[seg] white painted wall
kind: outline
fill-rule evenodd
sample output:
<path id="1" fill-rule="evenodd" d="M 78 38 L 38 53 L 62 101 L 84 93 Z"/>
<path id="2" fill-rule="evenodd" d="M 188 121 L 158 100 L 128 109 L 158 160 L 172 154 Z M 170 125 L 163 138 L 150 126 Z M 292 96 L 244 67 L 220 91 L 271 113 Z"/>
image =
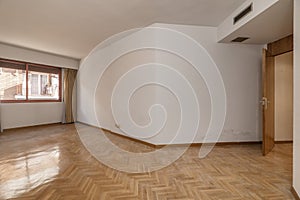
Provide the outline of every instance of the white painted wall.
<path id="1" fill-rule="evenodd" d="M 261 137 L 260 112 L 259 107 L 260 92 L 261 52 L 262 46 L 258 45 L 249 45 L 227 44 L 216 43 L 217 33 L 217 28 L 209 27 L 190 26 L 163 24 L 157 24 L 161 27 L 173 29 L 189 36 L 195 40 L 207 50 L 219 69 L 224 82 L 227 98 L 227 115 L 223 131 L 219 141 L 221 142 L 244 141 L 260 141 Z M 177 57 L 161 52 L 157 52 L 157 62 L 169 65 L 176 69 L 186 76 L 197 92 L 198 99 L 200 103 L 200 110 L 201 114 L 200 125 L 195 142 L 201 143 L 209 124 L 210 114 L 210 98 L 205 84 L 202 78 L 195 75 L 196 73 L 189 69 L 190 67 Z M 170 101 L 170 97 L 161 96 L 160 101 L 166 104 Z M 174 108 L 170 108 L 172 117 L 180 115 Z M 170 126 L 170 129 L 163 129 L 167 133 L 172 132 L 172 127 L 175 123 Z M 160 137 L 155 142 L 160 143 Z"/>
<path id="2" fill-rule="evenodd" d="M 155 24 L 151 26 L 157 26 L 166 28 L 170 28 L 183 33 L 194 39 L 206 49 L 219 68 L 224 81 L 227 94 L 227 115 L 224 129 L 220 141 L 261 141 L 260 108 L 259 104 L 260 94 L 260 87 L 261 52 L 262 46 L 258 45 L 249 45 L 223 44 L 217 43 L 217 28 L 207 27 L 187 26 L 163 24 Z M 104 82 L 97 88 L 97 80 L 99 73 L 104 67 L 98 60 L 96 56 L 100 56 L 100 62 L 106 63 L 102 60 L 110 59 L 103 55 L 109 56 L 115 51 L 120 51 L 112 45 L 97 51 L 92 59 L 80 66 L 80 71 L 78 79 L 77 116 L 78 121 L 112 130 L 112 131 L 123 134 L 119 129 L 115 127 L 110 108 L 110 99 L 113 86 L 121 75 L 138 64 L 146 63 L 153 60 L 152 52 L 137 52 L 129 54 L 117 61 L 105 71 Z M 144 125 L 149 123 L 148 109 L 152 102 L 163 104 L 168 114 L 168 120 L 166 125 L 159 134 L 145 141 L 157 144 L 165 144 L 170 142 L 169 140 L 174 134 L 177 127 L 180 113 L 178 109 L 178 102 L 170 92 L 158 86 L 153 87 L 147 86 L 137 91 L 131 100 L 130 107 L 130 112 L 134 120 L 140 125 Z M 197 96 L 200 100 L 201 118 L 201 122 L 195 142 L 203 142 L 203 134 L 207 128 L 210 116 L 210 104 L 209 95 L 202 79 L 193 70 L 189 63 L 182 59 L 170 53 L 157 50 L 155 52 L 155 62 L 168 65 L 177 70 L 187 78 L 193 86 L 197 92 Z M 165 36 L 154 34 L 149 36 L 154 44 Z M 172 76 L 161 77 L 161 73 L 155 73 L 158 79 L 172 80 Z M 184 141 L 177 141 L 172 143 L 183 143 Z M 130 40 L 130 36 L 122 40 Z M 98 113 L 99 125 L 97 122 L 97 112 Z M 174 43 L 178 42 L 174 37 Z M 94 108 L 98 108 L 95 113 Z M 96 90 L 101 88 L 100 92 Z"/>
<path id="3" fill-rule="evenodd" d="M 299 57 L 300 51 L 300 2 L 299 0 L 295 0 L 294 3 L 294 137 L 293 142 L 294 140 L 293 147 L 293 186 L 300 197 L 300 103 L 299 105 L 300 99 L 300 55 Z"/>
<path id="4" fill-rule="evenodd" d="M 106 41 L 100 45 L 100 49 L 93 50 L 88 57 L 81 61 L 81 64 L 78 72 L 77 81 L 77 120 L 94 126 L 99 126 L 108 129 L 113 130 L 115 126 L 111 111 L 110 100 L 113 86 L 121 75 L 135 66 L 144 62 L 153 62 L 154 53 L 145 54 L 141 52 L 137 53 L 138 56 L 134 57 L 130 55 L 125 55 L 119 60 L 115 57 L 114 52 L 119 52 L 121 48 L 114 49 L 118 42 L 126 42 L 130 40 L 135 33 L 125 33 L 124 38 L 120 40 L 121 36 L 113 36 L 110 41 Z M 154 34 L 146 35 L 147 39 L 154 42 Z M 97 116 L 95 109 L 102 114 Z M 97 81 L 102 81 L 100 86 Z M 116 60 L 116 62 L 110 63 L 112 60 Z M 96 93 L 101 96 L 95 97 Z M 99 78 L 103 72 L 102 79 Z M 108 66 L 110 67 L 106 70 L 104 69 Z M 103 84 L 107 87 L 102 87 Z M 116 132 L 119 132 L 118 128 Z"/>
<path id="5" fill-rule="evenodd" d="M 99 121 L 101 127 L 119 132 L 119 129 L 116 129 L 114 120 L 112 115 L 111 108 L 111 98 L 113 89 L 120 77 L 127 72 L 137 66 L 149 62 L 155 62 L 155 50 L 141 50 L 129 53 L 121 57 L 110 65 L 110 66 L 105 72 L 96 89 L 95 94 L 95 98 L 97 103 L 95 104 L 96 114 Z M 130 104 L 130 111 L 135 111 L 136 110 L 140 112 L 132 112 L 132 117 L 136 122 L 138 124 L 145 125 L 149 122 L 149 118 L 147 115 L 147 109 L 155 103 L 156 89 L 154 89 L 154 86 L 147 86 L 140 89 L 135 93 L 131 99 Z M 148 74 L 148 76 L 155 77 L 155 74 Z"/>
<path id="6" fill-rule="evenodd" d="M 275 141 L 293 141 L 293 52 L 287 52 L 289 53 L 282 54 L 275 57 Z"/>
<path id="7" fill-rule="evenodd" d="M 14 128 L 30 126 L 46 124 L 57 123 L 62 121 L 62 103 L 26 103 L 28 104 L 20 103 L 6 103 L 1 105 L 2 123 L 3 129 L 7 129 Z"/>
<path id="8" fill-rule="evenodd" d="M 63 112 L 62 103 L 22 103 L 18 104 L 6 103 L 0 103 L 0 119 L 1 129 L 6 129 L 13 128 L 36 125 L 54 123 L 62 121 L 62 114 Z M 67 68 L 78 69 L 79 64 L 79 60 L 64 57 L 31 50 L 8 45 L 0 43 L 0 58 L 10 59 L 30 62 L 42 64 L 62 67 Z"/>

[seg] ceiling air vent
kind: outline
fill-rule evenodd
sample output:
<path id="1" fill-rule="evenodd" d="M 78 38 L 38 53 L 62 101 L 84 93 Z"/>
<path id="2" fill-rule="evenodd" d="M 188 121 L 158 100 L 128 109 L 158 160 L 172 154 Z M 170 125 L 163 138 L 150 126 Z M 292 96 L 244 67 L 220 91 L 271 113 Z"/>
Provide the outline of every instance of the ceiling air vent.
<path id="1" fill-rule="evenodd" d="M 239 21 L 245 16 L 250 13 L 253 9 L 253 5 L 251 2 L 251 4 L 236 16 L 233 18 L 233 24 L 235 24 Z"/>
<path id="2" fill-rule="evenodd" d="M 238 37 L 234 39 L 230 42 L 239 42 L 240 43 L 245 41 L 249 39 L 249 37 Z"/>

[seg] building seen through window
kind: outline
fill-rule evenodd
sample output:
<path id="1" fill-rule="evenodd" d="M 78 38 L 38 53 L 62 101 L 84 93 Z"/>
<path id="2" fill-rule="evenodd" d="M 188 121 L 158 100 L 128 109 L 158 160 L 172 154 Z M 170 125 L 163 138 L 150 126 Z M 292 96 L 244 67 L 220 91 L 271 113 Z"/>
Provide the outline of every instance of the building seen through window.
<path id="1" fill-rule="evenodd" d="M 34 64 L 30 64 L 14 62 L 5 61 L 0 60 L 0 98 L 1 102 L 12 101 L 10 102 L 19 101 L 25 101 L 52 100 L 56 101 L 60 100 L 60 91 L 61 69 L 59 68 L 42 66 Z"/>

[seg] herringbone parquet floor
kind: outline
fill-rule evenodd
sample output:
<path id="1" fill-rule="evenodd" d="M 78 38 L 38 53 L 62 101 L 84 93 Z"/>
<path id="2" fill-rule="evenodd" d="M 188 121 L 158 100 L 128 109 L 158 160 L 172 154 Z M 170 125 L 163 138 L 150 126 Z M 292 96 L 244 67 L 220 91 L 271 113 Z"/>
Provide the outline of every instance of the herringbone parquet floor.
<path id="1" fill-rule="evenodd" d="M 265 157 L 261 155 L 260 144 L 244 145 L 236 145 L 216 146 L 209 156 L 200 160 L 198 156 L 199 147 L 192 147 L 178 160 L 171 165 L 158 171 L 149 173 L 131 174 L 123 173 L 107 167 L 92 157 L 81 143 L 73 125 L 51 125 L 39 127 L 9 130 L 0 135 L 0 199 L 40 200 L 49 199 L 53 200 L 60 199 L 67 200 L 71 199 L 86 200 L 106 200 L 111 199 L 120 200 L 147 199 L 151 200 L 182 199 L 225 199 L 229 200 L 250 199 L 284 200 L 293 199 L 290 191 L 292 178 L 292 144 L 278 144 L 272 153 Z M 108 136 L 116 144 L 129 151 L 153 151 L 152 147 L 113 135 Z"/>

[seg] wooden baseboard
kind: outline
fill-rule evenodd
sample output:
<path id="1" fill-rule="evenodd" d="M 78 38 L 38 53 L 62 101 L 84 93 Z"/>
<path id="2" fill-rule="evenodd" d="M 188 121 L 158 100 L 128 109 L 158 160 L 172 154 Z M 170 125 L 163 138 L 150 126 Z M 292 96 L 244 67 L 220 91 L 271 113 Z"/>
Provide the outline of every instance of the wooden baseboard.
<path id="1" fill-rule="evenodd" d="M 149 146 L 153 148 L 161 148 L 160 146 L 156 145 L 143 141 L 133 138 L 129 137 L 125 135 L 123 135 L 113 132 L 110 130 L 103 128 L 88 124 L 83 122 L 77 121 L 75 122 L 81 124 L 98 129 L 100 129 L 104 131 L 106 133 L 112 134 L 118 136 L 132 141 L 141 143 Z"/>
<path id="2" fill-rule="evenodd" d="M 262 144 L 262 142 L 260 141 L 247 141 L 243 142 L 217 142 L 216 145 L 218 146 L 233 145 L 249 145 L 258 144 Z"/>
<path id="3" fill-rule="evenodd" d="M 152 147 L 153 148 L 158 148 L 156 149 L 162 148 L 166 146 L 184 146 L 189 145 L 193 147 L 199 147 L 205 143 L 199 143 L 185 144 L 167 144 L 157 145 L 147 142 L 143 141 L 124 135 L 119 134 L 107 129 L 98 127 L 96 126 L 81 122 L 77 122 L 79 121 L 75 122 L 78 123 L 95 128 L 97 128 L 101 129 L 107 133 L 109 133 L 132 141 L 141 143 Z M 224 146 L 229 145 L 249 145 L 258 144 L 262 144 L 262 142 L 260 141 L 248 141 L 246 142 L 224 142 L 210 143 L 206 143 L 204 144 L 207 145 Z"/>
<path id="4" fill-rule="evenodd" d="M 300 198 L 294 187 L 293 188 L 292 186 L 291 191 L 294 196 L 296 200 L 300 200 Z"/>
<path id="5" fill-rule="evenodd" d="M 143 141 L 123 135 L 120 134 L 104 128 L 100 128 L 101 129 L 107 133 L 108 133 L 122 137 L 126 139 L 128 139 L 137 142 L 142 143 L 146 145 L 148 145 L 155 148 L 161 148 L 168 145 L 173 146 L 184 146 L 188 145 L 193 146 L 200 146 L 204 144 L 202 143 L 182 144 L 167 144 L 157 145 L 147 142 Z M 248 141 L 246 142 L 225 142 L 209 143 L 204 143 L 207 145 L 226 146 L 224 145 L 243 145 L 260 144 L 263 142 L 257 141 Z M 79 123 L 96 128 L 98 128 L 100 127 L 93 126 L 85 123 L 79 122 L 77 123 Z"/>
<path id="6" fill-rule="evenodd" d="M 32 125 L 28 126 L 20 127 L 13 128 L 3 129 L 3 132 L 7 131 L 11 131 L 16 130 L 29 128 L 36 127 L 51 126 L 56 125 L 60 125 L 64 123 L 58 122 L 56 123 L 44 124 Z"/>
<path id="7" fill-rule="evenodd" d="M 95 128 L 104 130 L 106 130 L 97 126 L 86 123 L 78 121 L 74 122 L 76 125 L 76 123 L 84 125 Z"/>
<path id="8" fill-rule="evenodd" d="M 275 141 L 275 144 L 282 144 L 293 143 L 293 141 Z"/>
<path id="9" fill-rule="evenodd" d="M 157 149 L 162 148 L 166 146 L 175 146 L 173 147 L 180 146 L 185 146 L 189 145 L 192 147 L 199 147 L 203 145 L 204 143 L 200 143 L 184 144 L 169 144 L 157 145 L 143 141 L 133 138 L 123 135 L 121 135 L 119 134 L 106 129 L 101 129 L 104 131 L 108 133 L 122 137 L 126 139 L 127 139 L 144 144 L 152 147 Z M 262 144 L 262 142 L 253 141 L 249 141 L 247 142 L 224 142 L 210 143 L 206 143 L 204 144 L 207 145 L 223 146 L 230 145 L 247 145 L 258 144 Z"/>
<path id="10" fill-rule="evenodd" d="M 128 136 L 119 134 L 106 129 L 104 129 L 102 128 L 103 131 L 110 134 L 115 135 L 119 137 L 123 137 L 122 138 L 130 140 L 136 142 L 149 146 L 153 148 L 162 148 L 158 145 L 157 145 L 143 141 L 133 138 L 132 138 Z"/>

